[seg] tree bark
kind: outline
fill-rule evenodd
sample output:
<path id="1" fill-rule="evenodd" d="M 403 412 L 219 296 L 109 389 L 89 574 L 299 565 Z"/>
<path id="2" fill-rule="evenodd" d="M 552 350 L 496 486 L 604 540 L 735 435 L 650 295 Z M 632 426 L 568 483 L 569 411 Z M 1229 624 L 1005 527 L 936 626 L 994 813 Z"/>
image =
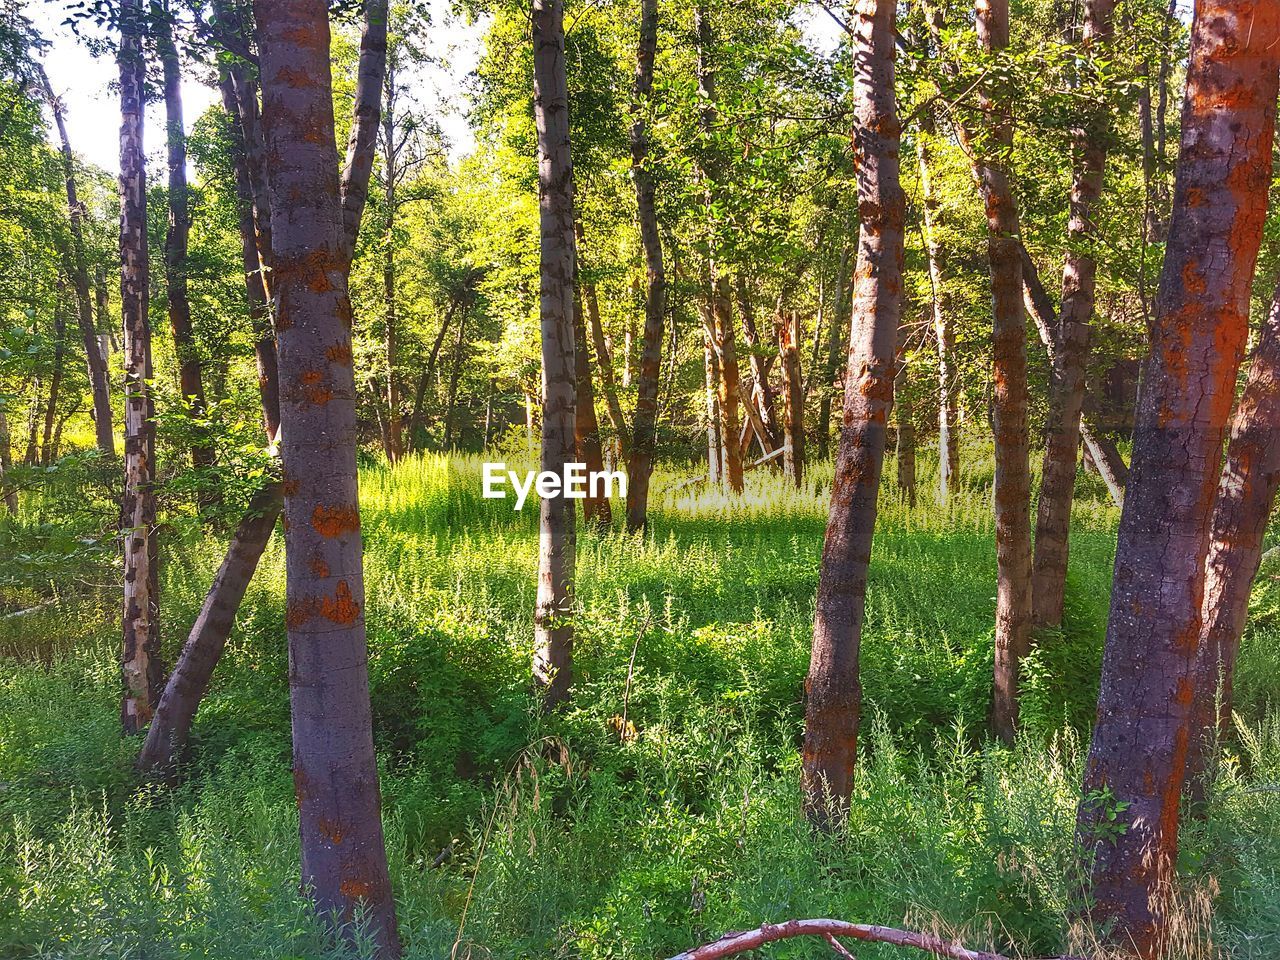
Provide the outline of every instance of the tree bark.
<path id="1" fill-rule="evenodd" d="M 432 375 L 435 371 L 441 347 L 455 312 L 460 308 L 460 301 L 454 298 L 442 319 L 440 327 L 418 381 L 411 413 L 406 432 L 408 443 L 413 446 L 417 446 L 415 438 L 420 430 L 424 408 L 426 390 Z"/>
<path id="2" fill-rule="evenodd" d="M 1036 629 L 1061 625 L 1068 563 L 1070 518 L 1076 476 L 1091 320 L 1094 309 L 1097 263 L 1089 247 L 1095 232 L 1091 211 L 1101 196 L 1110 122 L 1105 103 L 1088 111 L 1081 126 L 1073 133 L 1074 170 L 1070 201 L 1061 301 L 1046 424 L 1046 438 L 1034 544 L 1032 587 L 1032 622 Z M 1081 53 L 1085 58 L 1105 54 L 1112 32 L 1113 0 L 1084 0 Z"/>
<path id="3" fill-rule="evenodd" d="M 353 123 L 350 132 L 341 179 L 342 228 L 341 235 L 341 250 L 349 268 L 353 256 L 367 199 L 381 117 L 387 58 L 388 0 L 366 0 L 358 61 Z"/>
<path id="4" fill-rule="evenodd" d="M 115 451 L 110 392 L 105 360 L 99 347 L 93 315 L 83 229 L 84 208 L 78 198 L 73 155 L 66 128 L 62 101 L 55 96 L 46 73 L 41 65 L 35 64 L 45 97 L 51 108 L 59 137 L 71 236 L 71 256 L 69 260 L 69 271 L 77 300 L 79 329 L 85 347 L 86 361 L 93 401 L 93 415 L 97 447 L 101 453 L 114 456 Z"/>
<path id="5" fill-rule="evenodd" d="M 1154 334 L 1139 403 L 1132 468 L 1121 519 L 1098 706 L 1078 820 L 1079 841 L 1090 858 L 1093 902 L 1089 915 L 1119 945 L 1144 959 L 1159 956 L 1169 929 L 1168 898 L 1178 847 L 1179 810 L 1191 741 L 1206 565 L 1224 436 L 1247 332 L 1250 289 L 1266 212 L 1280 60 L 1280 8 L 1235 0 L 1201 0 L 1195 8 L 1172 221 L 1157 301 Z"/>
<path id="6" fill-rule="evenodd" d="M 775 396 L 769 380 L 770 357 L 765 357 L 755 321 L 755 314 L 746 281 L 739 275 L 736 285 L 737 303 L 742 316 L 744 336 L 749 352 L 749 361 L 752 373 L 752 400 L 766 432 L 764 438 L 768 445 L 767 454 L 781 446 L 781 431 L 778 425 Z M 848 251 L 841 258 L 847 267 Z M 834 369 L 830 379 L 834 380 Z"/>
<path id="7" fill-rule="evenodd" d="M 0 405 L 0 490 L 7 510 L 12 516 L 16 516 L 18 511 L 18 498 L 16 489 L 9 484 L 5 478 L 12 469 L 11 440 L 11 435 L 6 411 L 3 405 Z"/>
<path id="8" fill-rule="evenodd" d="M 700 308 L 703 322 L 704 368 L 706 412 L 706 424 L 708 459 L 708 482 L 714 485 L 722 482 L 723 476 L 721 427 L 722 423 L 719 408 L 719 383 L 720 377 L 719 362 L 715 351 L 712 314 L 708 294 Z"/>
<path id="9" fill-rule="evenodd" d="M 121 225 L 120 229 L 121 291 L 125 362 L 125 442 L 122 514 L 124 567 L 122 723 L 127 733 L 139 732 L 150 720 L 163 685 L 163 670 L 159 658 L 158 558 L 155 534 L 156 510 L 154 490 L 155 450 L 154 406 L 149 385 L 153 375 L 148 304 L 149 271 L 143 126 L 146 67 L 143 48 L 145 13 L 139 0 L 123 0 L 120 10 L 121 37 L 118 58 L 121 96 L 120 173 Z"/>
<path id="10" fill-rule="evenodd" d="M 299 810 L 303 881 L 321 915 L 335 915 L 344 936 L 354 936 L 352 921 L 360 908 L 380 958 L 397 957 L 400 949 L 383 835 L 369 693 L 356 454 L 356 417 L 347 274 L 351 236 L 339 184 L 333 117 L 328 10 L 324 0 L 255 0 L 267 157 L 279 158 L 269 166 L 281 402 L 286 564 L 286 629 L 289 643 L 295 791 Z"/>
<path id="11" fill-rule="evenodd" d="M 180 62 L 173 36 L 168 6 L 157 15 L 156 50 L 162 65 L 166 123 L 168 178 L 168 226 L 165 239 L 164 260 L 169 318 L 179 370 L 179 385 L 182 397 L 194 417 L 204 418 L 207 408 L 199 350 L 194 337 L 187 281 L 187 263 L 190 226 L 189 191 L 186 172 L 187 154 L 181 90 Z M 214 451 L 206 438 L 192 443 L 191 452 L 193 467 L 209 467 L 214 462 Z"/>
<path id="12" fill-rule="evenodd" d="M 464 362 L 466 342 L 465 338 L 467 314 L 465 310 L 459 315 L 446 400 L 442 445 L 445 450 L 452 450 L 456 444 L 454 433 L 454 423 L 458 388 L 462 366 Z"/>
<path id="13" fill-rule="evenodd" d="M 842 250 L 837 275 L 837 291 L 834 309 L 827 339 L 827 348 L 820 387 L 817 444 L 817 454 L 820 460 L 827 458 L 830 440 L 832 399 L 836 391 L 836 382 L 842 345 L 848 341 L 844 320 L 846 305 L 846 287 L 849 268 L 850 249 L 846 246 Z"/>
<path id="14" fill-rule="evenodd" d="M 894 92 L 895 4 L 887 0 L 858 0 L 853 15 L 853 59 L 854 141 L 861 226 L 852 307 L 843 419 L 818 584 L 812 653 L 807 679 L 802 781 L 807 817 L 818 826 L 833 827 L 844 819 L 852 792 L 861 696 L 858 660 L 868 570 L 886 438 L 886 421 L 892 401 L 896 339 L 902 293 L 904 197 L 899 184 L 899 129 Z"/>
<path id="15" fill-rule="evenodd" d="M 575 411 L 574 432 L 575 450 L 578 461 L 585 464 L 588 473 L 603 471 L 603 456 L 599 426 L 596 414 L 594 392 L 591 375 L 591 359 L 587 344 L 582 298 L 580 294 L 575 299 L 574 319 L 575 361 Z M 604 495 L 592 496 L 590 487 L 583 501 L 583 517 L 586 522 L 599 528 L 609 528 L 613 519 L 608 497 Z"/>
<path id="16" fill-rule="evenodd" d="M 894 381 L 893 412 L 895 422 L 896 444 L 895 458 L 899 495 L 905 498 L 909 507 L 914 508 L 917 499 L 916 482 L 916 433 L 914 421 L 914 407 L 909 384 L 910 371 L 906 355 L 906 350 L 909 328 L 900 323 L 898 333 L 895 377 Z"/>
<path id="17" fill-rule="evenodd" d="M 791 479 L 798 489 L 803 487 L 805 461 L 804 432 L 804 393 L 799 351 L 800 329 L 798 311 L 785 309 L 780 298 L 775 317 L 775 329 L 777 338 L 780 370 L 782 375 L 782 393 L 784 406 L 782 418 L 784 455 L 783 460 L 784 474 Z"/>
<path id="18" fill-rule="evenodd" d="M 56 456 L 53 443 L 54 428 L 59 400 L 65 353 L 65 322 L 63 292 L 63 282 L 59 280 L 54 309 L 54 324 L 55 344 L 54 361 L 51 373 L 49 399 L 46 407 L 41 449 L 41 463 L 47 467 Z"/>
<path id="19" fill-rule="evenodd" d="M 534 96 L 539 162 L 540 228 L 540 326 L 541 330 L 543 415 L 540 461 L 541 470 L 562 475 L 564 464 L 572 459 L 575 413 L 574 281 L 576 272 L 574 198 L 562 0 L 533 0 Z M 568 699 L 572 680 L 575 542 L 575 511 L 571 500 L 558 496 L 540 499 L 540 536 L 533 673 L 546 709 L 552 710 Z"/>
<path id="20" fill-rule="evenodd" d="M 581 276 L 583 231 L 581 221 L 574 223 L 579 265 L 579 295 L 581 299 L 580 307 L 585 308 L 587 324 L 590 329 L 590 343 L 594 350 L 607 412 L 614 431 L 619 459 L 625 460 L 631 448 L 630 432 L 620 403 L 608 344 L 604 333 L 594 284 L 583 280 Z M 576 341 L 586 349 L 586 331 L 582 331 Z M 661 339 L 661 322 L 658 329 L 659 347 L 658 357 L 660 363 Z"/>
<path id="21" fill-rule="evenodd" d="M 1277 287 L 1249 368 L 1246 383 L 1235 413 L 1213 515 L 1210 544 L 1208 548 L 1200 640 L 1196 663 L 1196 688 L 1188 769 L 1194 798 L 1204 800 L 1209 753 L 1230 732 L 1234 669 L 1246 622 L 1250 595 L 1262 555 L 1262 541 L 1280 483 L 1280 412 L 1280 286 Z"/>
<path id="22" fill-rule="evenodd" d="M 384 452 L 389 462 L 396 463 L 404 454 L 402 404 L 396 369 L 398 349 L 398 327 L 397 278 L 395 254 L 395 228 L 397 208 L 396 187 L 401 174 L 396 136 L 395 101 L 396 97 L 395 62 L 386 65 L 386 101 L 382 116 L 384 167 L 384 257 L 382 274 L 384 318 L 384 351 L 387 368 L 385 387 L 386 425 L 386 440 Z"/>

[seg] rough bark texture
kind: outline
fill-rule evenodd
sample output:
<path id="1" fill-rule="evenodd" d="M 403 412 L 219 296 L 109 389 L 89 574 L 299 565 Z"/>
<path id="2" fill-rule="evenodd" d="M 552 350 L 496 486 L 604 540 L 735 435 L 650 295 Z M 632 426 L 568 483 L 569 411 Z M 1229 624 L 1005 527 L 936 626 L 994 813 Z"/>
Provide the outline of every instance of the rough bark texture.
<path id="1" fill-rule="evenodd" d="M 588 473 L 603 471 L 603 455 L 591 373 L 591 361 L 587 338 L 582 299 L 580 294 L 575 300 L 574 321 L 575 358 L 574 363 L 575 387 L 575 410 L 574 433 L 575 449 L 578 462 L 585 463 Z M 606 495 L 593 496 L 589 493 L 583 501 L 583 517 L 587 523 L 603 528 L 610 526 L 612 519 L 611 505 Z"/>
<path id="2" fill-rule="evenodd" d="M 187 261 L 191 220 L 186 166 L 187 156 L 181 89 L 181 75 L 178 51 L 174 41 L 167 8 L 158 17 L 156 46 L 163 70 L 168 176 L 168 223 L 164 251 L 164 258 L 168 314 L 179 370 L 179 389 L 193 416 L 203 418 L 207 410 L 199 350 L 194 337 L 187 279 Z M 214 463 L 213 449 L 207 441 L 193 443 L 191 453 L 193 466 L 204 467 Z"/>
<path id="3" fill-rule="evenodd" d="M 1280 7 L 1233 0 L 1200 0 L 1194 17 L 1172 220 L 1156 306 L 1156 320 L 1140 398 L 1131 475 L 1121 519 L 1098 706 L 1078 823 L 1081 844 L 1092 857 L 1092 920 L 1108 927 L 1115 942 L 1144 959 L 1158 956 L 1168 929 L 1167 903 L 1178 847 L 1179 810 L 1190 743 L 1207 553 L 1224 436 L 1246 336 L 1250 288 L 1266 210 L 1280 57 Z"/>
<path id="4" fill-rule="evenodd" d="M 562 0 L 534 0 L 532 11 L 534 55 L 534 101 L 539 153 L 540 263 L 540 319 L 542 350 L 543 422 L 540 457 L 541 470 L 562 474 L 564 464 L 573 458 L 575 403 L 574 283 L 575 275 L 574 199 Z M 548 710 L 567 700 L 571 684 L 572 668 L 575 537 L 575 512 L 572 500 L 559 496 L 540 499 L 540 537 L 533 674 Z"/>
<path id="5" fill-rule="evenodd" d="M 1031 543 L 1027 365 L 1019 242 L 1020 224 L 1005 163 L 1014 138 L 1009 102 L 983 87 L 979 95 L 986 122 L 980 144 L 967 135 L 988 224 L 988 257 L 991 279 L 993 319 L 993 377 L 992 412 L 995 447 L 994 505 L 996 533 L 997 585 L 995 632 L 994 692 L 991 718 L 993 733 L 1010 743 L 1017 729 L 1020 662 L 1029 649 L 1031 621 Z M 978 38 L 986 55 L 995 55 L 1009 43 L 1009 0 L 978 0 L 975 6 Z"/>
<path id="6" fill-rule="evenodd" d="M 388 13 L 388 0 L 366 0 L 358 63 L 353 122 L 349 137 L 341 181 L 342 227 L 342 253 L 349 267 L 353 255 L 366 203 L 380 122 L 386 70 Z"/>
<path id="7" fill-rule="evenodd" d="M 142 39 L 145 15 L 138 0 L 124 0 L 121 6 L 121 38 L 118 56 L 121 94 L 120 171 L 121 226 L 120 231 L 121 279 L 121 306 L 124 334 L 125 374 L 125 438 L 122 531 L 124 559 L 124 594 L 122 666 L 125 690 L 122 705 L 122 722 L 127 733 L 139 731 L 149 722 L 163 685 L 163 670 L 159 660 L 158 560 L 155 540 L 154 453 L 155 443 L 154 410 L 149 384 L 153 374 L 148 309 L 149 268 L 146 223 L 146 194 L 143 128 L 145 65 Z"/>
<path id="8" fill-rule="evenodd" d="M 361 906 L 381 957 L 398 956 L 399 944 L 380 815 L 380 795 L 371 724 L 356 457 L 356 424 L 344 216 L 336 165 L 327 7 L 323 0 L 258 0 L 256 4 L 272 222 L 282 420 L 286 559 L 286 627 L 289 643 L 295 791 L 299 809 L 303 880 L 319 912 L 336 915 L 344 935 Z"/>
<path id="9" fill-rule="evenodd" d="M 1091 319 L 1094 308 L 1097 263 L 1089 248 L 1095 230 L 1090 218 L 1102 190 L 1108 138 L 1109 118 L 1105 103 L 1087 113 L 1080 128 L 1073 133 L 1074 172 L 1071 192 L 1056 351 L 1052 372 L 1034 547 L 1032 586 L 1032 614 L 1034 627 L 1057 627 L 1062 620 L 1069 551 L 1069 528 L 1077 465 Z M 1084 0 L 1082 54 L 1089 58 L 1111 39 L 1113 0 Z"/>
<path id="10" fill-rule="evenodd" d="M 781 301 L 774 318 L 782 383 L 783 410 L 782 417 L 783 439 L 783 470 L 798 489 L 803 486 L 805 459 L 804 412 L 804 389 L 800 363 L 800 325 L 798 311 L 784 309 Z"/>
<path id="11" fill-rule="evenodd" d="M 899 131 L 894 92 L 894 4 L 888 0 L 858 0 L 854 11 L 853 54 L 854 140 L 861 225 L 854 282 L 843 419 L 818 584 L 812 653 L 807 679 L 802 781 L 807 817 L 817 825 L 832 826 L 843 819 L 851 794 L 856 755 L 861 693 L 858 662 L 868 569 L 886 437 L 886 422 L 892 400 L 896 339 L 902 293 L 904 197 L 899 184 Z"/>
<path id="12" fill-rule="evenodd" d="M 1195 797 L 1203 798 L 1206 786 L 1203 780 L 1209 752 L 1230 731 L 1234 668 L 1246 621 L 1251 589 L 1261 561 L 1263 537 L 1280 482 L 1280 343 L 1280 287 L 1277 288 L 1249 368 L 1246 384 L 1235 412 L 1226 457 L 1215 504 L 1207 558 L 1200 641 L 1196 664 L 1196 690 L 1188 768 Z"/>
<path id="13" fill-rule="evenodd" d="M 231 541 L 229 548 L 190 632 L 179 659 L 170 675 L 136 764 L 139 771 L 170 777 L 185 753 L 193 721 L 230 634 L 238 609 L 273 531 L 283 504 L 282 484 L 274 481 L 255 494 Z"/>
<path id="14" fill-rule="evenodd" d="M 631 172 L 636 194 L 639 231 L 646 264 L 645 321 L 628 471 L 627 528 L 633 531 L 642 529 L 646 524 L 649 487 L 655 453 L 657 404 L 662 354 L 662 337 L 666 307 L 666 287 L 662 249 L 656 210 L 654 178 L 649 163 L 647 120 L 654 73 L 658 23 L 657 0 L 641 0 L 639 33 L 630 130 Z M 593 332 L 598 325 L 593 317 Z"/>
<path id="15" fill-rule="evenodd" d="M 105 359 L 99 346 L 93 315 L 83 230 L 84 209 L 78 198 L 73 154 L 66 128 L 62 102 L 54 93 L 43 67 L 37 64 L 38 75 L 45 97 L 51 108 L 59 137 L 71 238 L 71 255 L 69 259 L 69 272 L 76 295 L 78 324 L 84 346 L 92 396 L 96 443 L 100 452 L 111 456 L 115 453 L 110 391 Z"/>

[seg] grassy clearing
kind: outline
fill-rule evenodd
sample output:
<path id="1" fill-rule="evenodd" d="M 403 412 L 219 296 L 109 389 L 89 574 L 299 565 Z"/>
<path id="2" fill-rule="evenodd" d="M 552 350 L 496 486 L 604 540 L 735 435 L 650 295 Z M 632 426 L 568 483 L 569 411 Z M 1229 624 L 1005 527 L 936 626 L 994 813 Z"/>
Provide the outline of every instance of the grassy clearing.
<path id="1" fill-rule="evenodd" d="M 664 474 L 650 536 L 579 534 L 577 709 L 548 722 L 536 715 L 528 686 L 537 512 L 480 499 L 480 459 L 425 458 L 362 472 L 372 691 L 393 868 L 409 956 L 537 957 L 658 958 L 729 929 L 794 915 L 822 915 L 959 932 L 970 944 L 1035 955 L 1088 943 L 1088 931 L 1070 931 L 1064 919 L 1076 889 L 1071 835 L 1106 612 L 1116 513 L 1089 477 L 1080 482 L 1065 630 L 1044 640 L 1028 667 L 1025 739 L 1012 751 L 986 745 L 981 734 L 989 698 L 994 567 L 989 501 L 990 466 L 971 450 L 964 493 L 947 509 L 932 503 L 928 476 L 914 511 L 886 489 L 876 538 L 863 652 L 864 754 L 851 826 L 840 838 L 811 837 L 799 819 L 798 756 L 803 686 L 830 468 L 817 468 L 804 492 L 763 471 L 749 475 L 747 496 L 737 503 Z M 114 601 L 63 588 L 60 603 L 0 625 L 0 957 L 327 957 L 335 952 L 298 897 L 296 822 L 291 782 L 281 543 L 274 539 L 197 724 L 195 760 L 177 791 L 138 786 L 129 772 L 135 745 L 118 734 Z M 1186 829 L 1181 957 L 1276 957 L 1280 948 L 1280 714 L 1276 709 L 1280 592 L 1264 569 L 1240 671 L 1240 739 L 1226 750 L 1210 817 Z M 203 597 L 222 544 L 175 525 L 165 541 L 165 641 L 173 651 Z M 30 602 L 43 567 L 109 583 L 112 572 L 101 556 L 47 546 L 8 580 L 7 602 Z M 60 506 L 32 494 L 20 521 L 0 530 L 7 546 L 38 543 Z M 771 957 L 830 955 L 823 943 L 772 946 Z M 449 843 L 454 856 L 440 869 L 431 864 Z M 619 737 L 623 709 L 637 736 Z M 867 946 L 864 959 L 892 955 Z"/>

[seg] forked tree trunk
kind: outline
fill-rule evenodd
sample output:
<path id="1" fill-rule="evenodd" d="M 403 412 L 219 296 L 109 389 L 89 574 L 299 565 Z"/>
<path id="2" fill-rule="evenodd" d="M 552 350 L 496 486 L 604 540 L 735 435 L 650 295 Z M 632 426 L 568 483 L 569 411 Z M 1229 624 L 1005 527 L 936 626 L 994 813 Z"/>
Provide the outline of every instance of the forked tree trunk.
<path id="1" fill-rule="evenodd" d="M 574 281 L 575 277 L 574 198 L 562 0 L 533 0 L 534 96 L 539 162 L 540 228 L 540 319 L 543 379 L 543 415 L 540 470 L 562 475 L 564 463 L 572 461 L 575 411 Z M 573 623 L 575 547 L 575 512 L 572 501 L 562 496 L 540 499 L 540 535 L 533 674 L 547 710 L 553 709 L 568 699 L 572 680 Z"/>
<path id="2" fill-rule="evenodd" d="M 655 203 L 655 181 L 649 165 L 649 148 L 646 119 L 652 90 L 658 26 L 657 0 L 641 0 L 630 135 L 631 172 L 636 194 L 640 238 L 645 257 L 645 321 L 628 471 L 627 511 L 627 530 L 641 530 L 646 525 L 649 487 L 655 453 L 657 406 L 662 354 L 662 337 L 666 306 L 666 287 L 662 248 Z M 598 326 L 597 318 L 592 316 L 593 333 Z"/>
<path id="3" fill-rule="evenodd" d="M 574 363 L 575 387 L 575 406 L 574 439 L 577 459 L 586 466 L 588 473 L 603 471 L 603 455 L 591 373 L 591 359 L 588 347 L 582 300 L 580 295 L 575 298 L 574 321 L 575 358 Z M 606 495 L 592 496 L 590 486 L 583 501 L 583 517 L 586 522 L 599 528 L 608 528 L 612 521 L 612 510 Z"/>
<path id="4" fill-rule="evenodd" d="M 916 505 L 916 432 L 914 420 L 915 412 L 909 384 L 910 370 L 907 361 L 906 350 L 909 328 L 899 323 L 896 362 L 897 366 L 894 383 L 893 412 L 895 422 L 896 444 L 895 458 L 899 495 L 905 498 L 910 508 Z"/>
<path id="5" fill-rule="evenodd" d="M 782 384 L 783 410 L 782 419 L 784 452 L 783 457 L 784 474 L 789 477 L 797 488 L 802 488 L 805 464 L 804 409 L 804 392 L 799 350 L 800 334 L 798 311 L 785 310 L 781 299 L 774 317 Z"/>
<path id="6" fill-rule="evenodd" d="M 1120 525 L 1097 715 L 1079 812 L 1079 840 L 1091 862 L 1092 904 L 1088 914 L 1116 943 L 1143 958 L 1157 958 L 1169 931 L 1169 895 L 1178 849 L 1179 812 L 1192 733 L 1206 568 L 1223 442 L 1247 331 L 1250 289 L 1266 212 L 1280 62 L 1280 6 L 1234 0 L 1200 0 L 1195 9 L 1172 219 L 1135 429 L 1133 462 Z"/>
<path id="7" fill-rule="evenodd" d="M 48 466 L 55 457 L 53 439 L 64 366 L 65 344 L 64 283 L 58 280 L 54 311 L 55 348 L 53 366 L 51 373 L 49 400 L 46 407 L 41 449 L 41 464 Z"/>
<path id="8" fill-rule="evenodd" d="M 995 445 L 994 507 L 996 534 L 997 584 L 995 635 L 994 692 L 991 719 L 994 734 L 1011 743 L 1017 730 L 1021 662 L 1029 648 L 1031 621 L 1031 543 L 1027 365 L 1019 242 L 1020 226 L 1005 160 L 1014 140 L 1009 102 L 995 99 L 987 88 L 981 89 L 980 100 L 986 123 L 983 148 L 974 153 L 975 137 L 964 135 L 974 159 L 975 172 L 986 210 L 993 316 L 993 381 L 992 414 Z M 975 6 L 978 38 L 987 55 L 999 54 L 1009 43 L 1009 0 L 979 0 Z"/>
<path id="9" fill-rule="evenodd" d="M 125 363 L 125 441 L 122 516 L 124 571 L 122 723 L 127 733 L 141 731 L 150 720 L 163 685 L 163 671 L 159 658 L 158 560 L 155 533 L 156 511 L 154 488 L 155 452 L 154 408 L 149 385 L 153 377 L 148 302 L 148 256 L 143 123 L 146 67 L 143 49 L 145 15 L 140 0 L 123 0 L 120 11 L 121 38 L 118 56 L 121 95 L 120 172 L 121 225 L 120 229 L 121 289 Z"/>
<path id="10" fill-rule="evenodd" d="M 77 301 L 77 318 L 84 347 L 93 403 L 93 414 L 97 449 L 108 456 L 115 453 L 110 391 L 106 362 L 99 347 L 93 315 L 83 229 L 84 208 L 79 201 L 75 176 L 74 159 L 66 128 L 62 101 L 55 96 L 43 67 L 37 64 L 36 68 L 45 97 L 51 108 L 59 137 L 71 238 L 70 273 Z"/>
<path id="11" fill-rule="evenodd" d="M 1245 387 L 1235 412 L 1225 462 L 1217 493 L 1207 558 L 1200 641 L 1196 664 L 1196 696 L 1192 718 L 1192 736 L 1188 768 L 1193 796 L 1202 800 L 1207 792 L 1208 756 L 1220 737 L 1230 734 L 1234 669 L 1246 621 L 1252 586 L 1260 564 L 1263 538 L 1280 483 L 1280 343 L 1280 289 L 1278 285 L 1251 361 Z"/>
<path id="12" fill-rule="evenodd" d="M 324 0 L 256 0 L 266 155 L 280 160 L 269 167 L 281 398 L 286 560 L 286 628 L 289 644 L 295 787 L 301 833 L 301 877 L 319 914 L 335 917 L 344 936 L 354 936 L 353 920 L 359 910 L 380 957 L 393 958 L 400 952 L 380 814 L 379 780 L 372 735 L 357 478 L 355 388 L 352 364 L 347 244 L 334 138 L 328 9 Z"/>
<path id="13" fill-rule="evenodd" d="M 859 0 L 854 11 L 853 54 L 854 141 L 861 226 L 853 295 L 843 419 L 818 584 L 811 660 L 807 677 L 802 779 L 806 814 L 811 822 L 830 829 L 843 821 L 851 797 L 860 711 L 859 652 L 868 569 L 886 437 L 886 421 L 892 401 L 896 339 L 902 293 L 904 199 L 899 183 L 899 131 L 894 92 L 894 3 L 889 0 Z"/>
<path id="14" fill-rule="evenodd" d="M 169 10 L 166 6 L 157 16 L 157 51 L 163 69 L 168 171 L 168 226 L 165 239 L 164 260 L 169 319 L 178 363 L 180 392 L 194 417 L 203 418 L 207 412 L 201 361 L 194 335 L 187 281 L 187 265 L 190 225 L 189 193 L 186 170 L 187 156 L 182 100 L 179 56 L 173 37 Z M 192 463 L 197 468 L 210 466 L 214 460 L 214 450 L 206 438 L 193 443 L 191 450 Z"/>
<path id="15" fill-rule="evenodd" d="M 1074 170 L 1070 201 L 1056 352 L 1053 362 L 1033 557 L 1032 596 L 1033 625 L 1038 628 L 1059 626 L 1062 620 L 1069 551 L 1069 529 L 1077 466 L 1091 319 L 1094 309 L 1097 263 L 1089 248 L 1095 229 L 1090 217 L 1102 191 L 1109 127 L 1109 112 L 1105 104 L 1088 109 L 1083 122 L 1073 135 Z M 1087 57 L 1105 54 L 1112 31 L 1113 0 L 1084 0 L 1082 54 Z"/>

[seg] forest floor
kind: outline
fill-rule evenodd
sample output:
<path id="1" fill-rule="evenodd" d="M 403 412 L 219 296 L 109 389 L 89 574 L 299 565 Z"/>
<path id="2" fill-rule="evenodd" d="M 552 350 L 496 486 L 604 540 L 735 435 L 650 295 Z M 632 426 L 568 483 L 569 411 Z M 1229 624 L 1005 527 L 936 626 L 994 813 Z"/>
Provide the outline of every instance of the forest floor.
<path id="1" fill-rule="evenodd" d="M 990 745 L 982 735 L 990 691 L 994 582 L 989 463 L 972 450 L 963 492 L 943 509 L 923 476 L 919 505 L 908 509 L 888 482 L 875 542 L 862 655 L 863 749 L 849 829 L 837 837 L 811 836 L 799 816 L 798 757 L 803 690 L 830 469 L 817 466 L 804 493 L 761 470 L 740 503 L 693 486 L 671 494 L 681 474 L 663 473 L 649 537 L 580 532 L 574 709 L 550 720 L 539 717 L 529 687 L 537 508 L 480 499 L 480 460 L 430 457 L 362 470 L 362 503 L 373 707 L 392 869 L 409 957 L 655 958 L 764 921 L 816 915 L 944 931 L 973 946 L 1032 956 L 1086 948 L 1088 935 L 1066 923 L 1077 888 L 1072 832 L 1098 673 L 1117 516 L 1094 477 L 1080 479 L 1064 631 L 1042 638 L 1026 667 L 1023 738 L 1013 750 Z M 0 957 L 336 957 L 299 895 L 283 614 L 283 550 L 274 537 L 196 725 L 194 757 L 177 789 L 138 784 L 130 769 L 138 744 L 119 733 L 113 557 L 66 532 L 69 512 L 93 513 L 82 492 L 30 493 L 20 519 L 0 526 L 0 598 L 10 610 L 60 598 L 20 618 L 0 613 Z M 1280 956 L 1280 580 L 1263 569 L 1238 674 L 1238 738 L 1227 744 L 1207 816 L 1184 827 L 1176 958 Z M 194 522 L 164 531 L 164 654 L 172 661 L 206 590 L 224 543 Z M 771 946 L 773 957 L 832 956 L 824 943 Z M 863 960 L 905 955 L 889 947 L 864 946 Z"/>

